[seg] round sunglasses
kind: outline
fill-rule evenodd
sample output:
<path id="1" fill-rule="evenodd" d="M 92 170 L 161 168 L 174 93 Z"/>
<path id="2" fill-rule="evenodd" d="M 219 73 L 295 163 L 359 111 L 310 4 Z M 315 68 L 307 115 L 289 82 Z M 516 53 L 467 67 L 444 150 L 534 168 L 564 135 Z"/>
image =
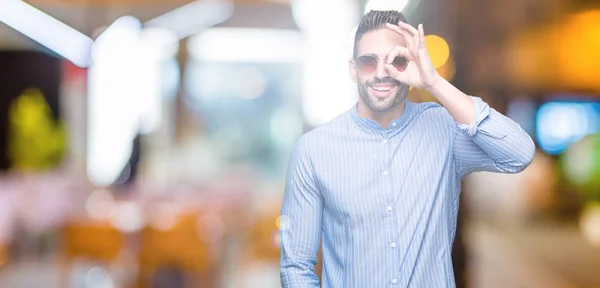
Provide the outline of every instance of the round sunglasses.
<path id="1" fill-rule="evenodd" d="M 359 57 L 355 61 L 356 65 L 359 70 L 364 73 L 370 73 L 374 72 L 377 68 L 378 63 L 379 59 L 373 55 L 364 55 Z M 405 70 L 408 64 L 408 60 L 404 57 L 398 56 L 394 58 L 391 64 L 399 71 L 401 72 Z"/>

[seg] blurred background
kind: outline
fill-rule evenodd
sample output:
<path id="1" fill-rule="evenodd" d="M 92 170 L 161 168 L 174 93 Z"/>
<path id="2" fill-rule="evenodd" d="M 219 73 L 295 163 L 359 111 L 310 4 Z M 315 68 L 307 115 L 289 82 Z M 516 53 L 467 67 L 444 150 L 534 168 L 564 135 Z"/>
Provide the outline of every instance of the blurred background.
<path id="1" fill-rule="evenodd" d="M 168 287 L 279 287 L 279 228 L 279 214 L 288 159 L 298 137 L 350 108 L 357 101 L 356 88 L 349 79 L 347 68 L 357 22 L 369 9 L 403 10 L 410 24 L 424 23 L 428 48 L 438 72 L 465 92 L 478 96 L 519 123 L 537 143 L 537 154 L 531 166 L 518 175 L 477 173 L 465 178 L 453 257 L 458 287 L 600 287 L 600 11 L 598 0 L 396 0 L 392 1 L 338 0 L 37 0 L 0 0 L 0 255 L 0 287 L 82 287 L 91 288 Z M 429 93 L 413 88 L 409 96 L 412 101 L 436 101 Z"/>

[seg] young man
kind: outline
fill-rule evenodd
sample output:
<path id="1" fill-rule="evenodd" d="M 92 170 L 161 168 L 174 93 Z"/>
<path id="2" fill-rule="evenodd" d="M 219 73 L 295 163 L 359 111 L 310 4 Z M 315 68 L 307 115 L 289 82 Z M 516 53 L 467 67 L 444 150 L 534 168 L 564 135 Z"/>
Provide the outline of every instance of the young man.
<path id="1" fill-rule="evenodd" d="M 370 11 L 361 21 L 355 36 L 354 56 L 349 65 L 351 77 L 357 84 L 360 97 L 356 105 L 344 114 L 304 135 L 298 142 L 290 161 L 280 220 L 286 222 L 281 232 L 281 280 L 284 287 L 319 287 L 319 280 L 314 271 L 319 244 L 322 238 L 323 268 L 321 287 L 343 288 L 402 287 L 455 287 L 451 255 L 455 233 L 461 180 L 467 174 L 477 171 L 516 173 L 526 168 L 533 159 L 535 147 L 532 140 L 518 124 L 491 108 L 479 98 L 466 95 L 436 73 L 426 49 L 422 24 L 416 29 L 408 24 L 402 14 L 396 11 Z M 410 86 L 426 89 L 438 99 L 442 106 L 435 103 L 413 103 L 406 99 Z"/>

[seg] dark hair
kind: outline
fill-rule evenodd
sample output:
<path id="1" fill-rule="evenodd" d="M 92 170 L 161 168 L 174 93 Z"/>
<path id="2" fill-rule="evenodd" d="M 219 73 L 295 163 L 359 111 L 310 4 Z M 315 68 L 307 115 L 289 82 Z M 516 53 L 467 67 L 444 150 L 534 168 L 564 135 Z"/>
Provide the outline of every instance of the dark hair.
<path id="1" fill-rule="evenodd" d="M 394 24 L 396 25 L 400 22 L 407 22 L 404 16 L 401 12 L 394 10 L 385 11 L 371 10 L 362 18 L 356 32 L 355 37 L 354 43 L 353 58 L 357 58 L 358 49 L 359 43 L 363 35 L 370 31 L 377 30 L 383 28 L 386 23 Z"/>

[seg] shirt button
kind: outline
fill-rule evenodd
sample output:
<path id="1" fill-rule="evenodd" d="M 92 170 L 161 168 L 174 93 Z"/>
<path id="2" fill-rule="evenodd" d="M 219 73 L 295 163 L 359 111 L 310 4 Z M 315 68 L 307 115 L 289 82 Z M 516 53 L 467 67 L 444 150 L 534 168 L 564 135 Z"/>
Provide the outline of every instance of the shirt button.
<path id="1" fill-rule="evenodd" d="M 386 175 L 386 177 L 389 173 L 387 170 L 385 171 L 383 171 L 383 175 Z"/>
<path id="2" fill-rule="evenodd" d="M 397 283 L 397 279 L 395 278 L 391 280 L 391 282 L 392 284 L 396 284 Z"/>
<path id="3" fill-rule="evenodd" d="M 387 139 L 383 139 L 383 144 L 385 144 L 389 141 Z"/>
<path id="4" fill-rule="evenodd" d="M 394 209 L 390 206 L 388 206 L 387 209 L 387 211 L 391 211 L 390 212 Z"/>
<path id="5" fill-rule="evenodd" d="M 395 242 L 393 242 L 390 244 L 391 248 L 395 248 L 396 246 Z"/>

